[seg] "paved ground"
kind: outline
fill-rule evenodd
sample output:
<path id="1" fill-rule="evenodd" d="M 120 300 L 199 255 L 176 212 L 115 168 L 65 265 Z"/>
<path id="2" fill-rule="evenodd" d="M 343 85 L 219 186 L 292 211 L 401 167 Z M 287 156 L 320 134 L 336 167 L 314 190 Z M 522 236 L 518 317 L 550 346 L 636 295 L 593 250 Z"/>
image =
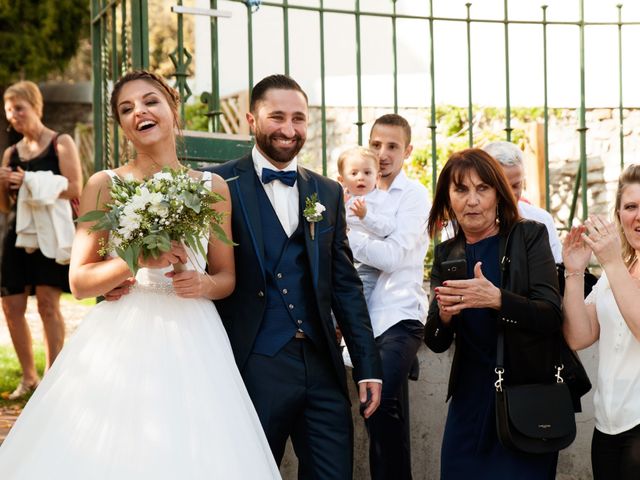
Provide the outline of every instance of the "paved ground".
<path id="1" fill-rule="evenodd" d="M 72 301 L 63 299 L 62 304 L 62 310 L 67 329 L 67 336 L 73 333 L 90 307 L 76 303 Z M 0 443 L 3 441 L 21 410 L 18 406 L 12 406 L 8 407 L 0 407 Z M 31 297 L 29 301 L 26 315 L 33 337 L 35 341 L 42 341 L 42 326 L 35 301 L 35 297 Z M 0 308 L 0 344 L 11 344 L 10 337 L 4 317 Z"/>

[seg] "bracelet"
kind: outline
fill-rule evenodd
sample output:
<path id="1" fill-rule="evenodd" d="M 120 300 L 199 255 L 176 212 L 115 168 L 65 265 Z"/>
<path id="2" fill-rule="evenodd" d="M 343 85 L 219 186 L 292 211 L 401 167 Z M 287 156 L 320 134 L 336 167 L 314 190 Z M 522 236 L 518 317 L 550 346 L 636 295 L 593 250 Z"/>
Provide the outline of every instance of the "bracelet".
<path id="1" fill-rule="evenodd" d="M 566 269 L 564 272 L 564 277 L 565 279 L 571 276 L 580 276 L 584 277 L 584 271 L 570 272 L 569 273 Z"/>

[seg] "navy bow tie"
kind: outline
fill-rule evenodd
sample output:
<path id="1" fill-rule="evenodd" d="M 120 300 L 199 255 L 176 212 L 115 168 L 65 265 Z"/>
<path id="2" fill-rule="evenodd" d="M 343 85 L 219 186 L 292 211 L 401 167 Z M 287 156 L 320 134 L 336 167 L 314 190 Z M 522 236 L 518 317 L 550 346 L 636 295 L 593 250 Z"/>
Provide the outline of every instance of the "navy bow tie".
<path id="1" fill-rule="evenodd" d="M 297 176 L 297 172 L 292 170 L 293 171 L 278 171 L 266 168 L 263 168 L 261 178 L 263 184 L 268 184 L 274 180 L 278 180 L 292 188 L 296 182 Z"/>

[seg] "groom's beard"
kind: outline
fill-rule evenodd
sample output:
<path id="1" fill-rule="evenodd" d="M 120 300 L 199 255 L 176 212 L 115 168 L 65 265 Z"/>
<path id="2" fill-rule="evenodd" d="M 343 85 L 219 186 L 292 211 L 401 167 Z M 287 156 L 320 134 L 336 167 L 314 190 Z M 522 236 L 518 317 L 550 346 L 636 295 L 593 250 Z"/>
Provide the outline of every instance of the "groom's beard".
<path id="1" fill-rule="evenodd" d="M 293 160 L 302 148 L 305 142 L 306 138 L 296 135 L 288 140 L 294 139 L 294 143 L 287 148 L 277 144 L 280 139 L 287 139 L 287 138 L 277 134 L 267 135 L 256 129 L 255 135 L 256 143 L 262 152 L 270 159 L 277 163 L 288 163 Z"/>

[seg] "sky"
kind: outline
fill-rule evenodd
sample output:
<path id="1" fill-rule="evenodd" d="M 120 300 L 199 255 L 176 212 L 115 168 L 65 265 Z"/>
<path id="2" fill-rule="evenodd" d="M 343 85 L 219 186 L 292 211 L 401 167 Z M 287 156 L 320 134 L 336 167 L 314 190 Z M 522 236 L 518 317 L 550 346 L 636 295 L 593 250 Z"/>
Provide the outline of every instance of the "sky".
<path id="1" fill-rule="evenodd" d="M 325 68 L 327 105 L 352 106 L 357 96 L 355 22 L 353 15 L 326 13 L 325 18 Z M 397 24 L 398 38 L 398 97 L 400 106 L 429 106 L 431 101 L 429 24 L 426 20 L 399 19 Z M 471 23 L 472 100 L 475 105 L 505 105 L 505 40 L 504 25 L 499 23 Z M 543 104 L 543 38 L 541 25 L 518 24 L 509 26 L 510 101 L 512 106 L 537 106 Z M 466 105 L 468 101 L 467 41 L 466 22 L 436 21 L 434 29 L 436 104 Z M 393 104 L 391 25 L 390 19 L 363 15 L 361 25 L 362 99 L 364 105 L 389 106 Z M 618 50 L 618 26 L 585 26 L 586 107 L 616 107 L 619 103 Z M 548 25 L 548 102 L 551 107 L 573 108 L 580 105 L 580 64 L 579 29 L 577 25 Z M 219 19 L 220 53 L 220 88 L 223 96 L 248 87 L 246 8 L 241 4 L 220 0 L 217 8 L 231 13 L 233 17 Z M 617 3 L 623 3 L 623 20 L 639 23 L 623 27 L 623 79 L 624 105 L 640 107 L 640 90 L 635 86 L 640 75 L 636 50 L 640 42 L 640 1 L 584 0 L 585 22 L 617 22 L 618 14 Z M 291 11 L 289 18 L 290 34 L 290 73 L 308 91 L 312 105 L 320 101 L 320 67 L 319 16 L 312 12 Z M 263 5 L 253 16 L 254 36 L 254 81 L 268 74 L 284 71 L 284 50 L 282 9 Z M 508 0 L 509 19 L 518 20 L 542 20 L 541 5 L 547 4 L 547 21 L 578 22 L 580 0 Z M 196 27 L 196 92 L 210 89 L 208 18 L 198 17 Z M 504 19 L 504 0 L 477 0 L 471 2 L 471 17 L 496 20 Z M 465 19 L 467 14 L 466 0 L 433 0 L 433 16 Z M 429 0 L 397 0 L 397 13 L 412 15 L 428 15 Z M 391 0 L 360 0 L 361 11 L 391 12 Z M 355 0 L 324 0 L 325 8 L 354 9 Z M 319 6 L 319 0 L 289 0 L 290 5 Z M 209 0 L 192 0 L 199 6 L 208 8 Z"/>

